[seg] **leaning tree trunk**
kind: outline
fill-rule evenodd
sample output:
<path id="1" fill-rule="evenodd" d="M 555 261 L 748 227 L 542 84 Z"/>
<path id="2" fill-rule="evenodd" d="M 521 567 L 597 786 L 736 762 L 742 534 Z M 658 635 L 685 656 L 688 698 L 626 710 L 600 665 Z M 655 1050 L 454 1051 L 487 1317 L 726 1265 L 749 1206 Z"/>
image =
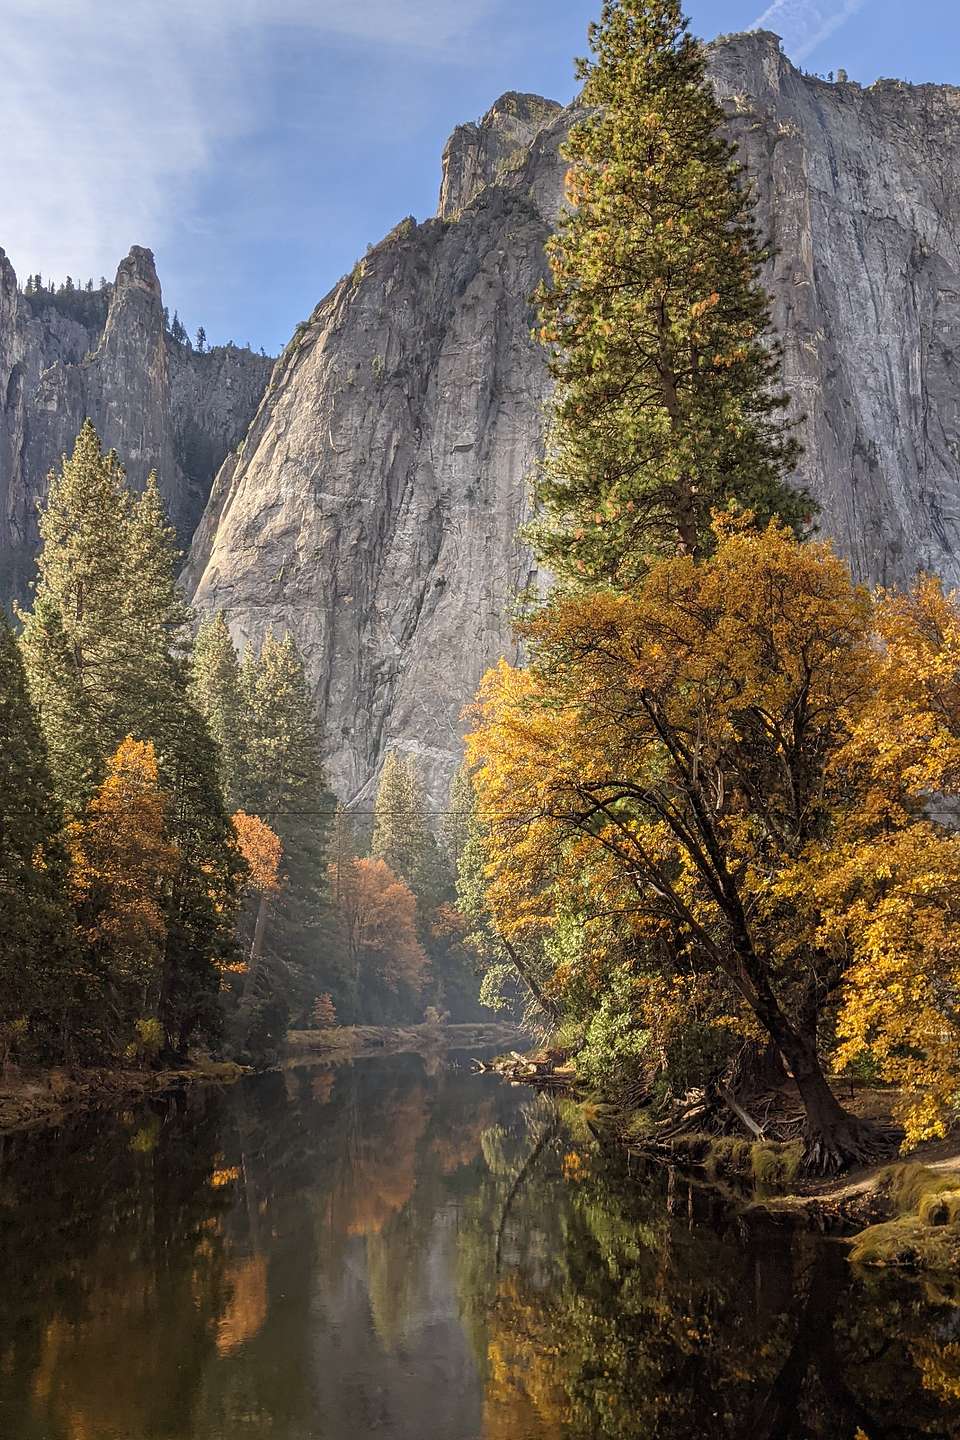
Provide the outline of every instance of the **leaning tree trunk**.
<path id="1" fill-rule="evenodd" d="M 794 1026 L 783 1012 L 769 983 L 755 965 L 751 978 L 753 982 L 751 1002 L 757 1016 L 775 1043 L 792 1074 L 806 1112 L 804 1170 L 812 1174 L 832 1175 L 877 1156 L 880 1149 L 875 1128 L 853 1116 L 841 1106 L 825 1078 L 817 1049 L 815 1031 L 803 1031 Z"/>
<path id="2" fill-rule="evenodd" d="M 531 967 L 526 964 L 517 948 L 506 937 L 500 936 L 500 940 L 514 967 L 536 1003 L 551 1022 L 555 1024 L 560 1020 L 560 1007 L 552 998 L 547 995 Z"/>

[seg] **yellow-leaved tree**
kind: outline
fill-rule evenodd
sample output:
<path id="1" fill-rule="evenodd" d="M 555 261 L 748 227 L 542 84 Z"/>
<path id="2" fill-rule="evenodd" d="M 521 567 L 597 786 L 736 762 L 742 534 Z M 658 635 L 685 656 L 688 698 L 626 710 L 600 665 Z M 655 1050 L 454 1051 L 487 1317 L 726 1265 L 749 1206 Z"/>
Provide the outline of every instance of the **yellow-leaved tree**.
<path id="1" fill-rule="evenodd" d="M 803 545 L 776 523 L 759 535 L 731 521 L 719 521 L 716 555 L 663 561 L 629 596 L 602 591 L 556 597 L 520 629 L 533 659 L 524 672 L 503 663 L 484 678 L 468 748 L 484 830 L 487 901 L 496 926 L 507 938 L 552 937 L 572 915 L 577 935 L 558 958 L 552 990 L 581 1014 L 594 1014 L 615 990 L 635 1013 L 653 1065 L 666 1032 L 706 1021 L 714 1033 L 769 1037 L 793 1075 L 806 1112 L 806 1166 L 831 1172 L 874 1151 L 877 1138 L 838 1103 L 824 1071 L 825 1015 L 839 1013 L 847 1054 L 865 1044 L 893 1079 L 946 1077 L 937 1107 L 954 1105 L 958 1089 L 944 1069 L 951 1036 L 958 1038 L 949 986 L 932 979 L 934 959 L 951 973 L 955 918 L 948 898 L 960 860 L 960 841 L 925 815 L 930 792 L 949 770 L 903 763 L 912 722 L 938 709 L 932 690 L 914 686 L 907 701 L 896 672 L 917 640 L 903 613 L 921 615 L 929 588 L 910 601 L 881 604 L 877 623 L 888 647 L 878 644 L 872 601 L 827 544 Z M 893 1075 L 904 1040 L 881 1014 L 871 984 L 879 946 L 923 972 L 928 1013 L 916 1022 L 924 1058 L 913 1072 Z M 888 747 L 898 703 L 900 750 L 891 762 Z M 913 926 L 912 960 L 900 944 Z"/>
<path id="2" fill-rule="evenodd" d="M 871 839 L 852 833 L 821 880 L 827 907 L 823 930 L 847 935 L 855 950 L 846 978 L 838 1022 L 840 1063 L 869 1059 L 881 1078 L 903 1088 L 901 1111 L 909 1143 L 944 1136 L 960 1105 L 960 845 L 953 831 L 960 814 L 960 603 L 934 578 L 924 577 L 910 594 L 884 594 L 877 601 L 875 627 L 880 652 L 869 702 L 858 715 L 850 750 L 854 763 L 868 766 L 872 783 L 858 830 L 870 825 Z"/>
<path id="3" fill-rule="evenodd" d="M 87 804 L 79 820 L 67 827 L 67 841 L 71 864 L 71 891 L 81 939 L 89 957 L 91 974 L 107 1000 L 103 1020 L 107 1045 L 115 1048 L 132 1037 L 134 1020 L 154 1021 L 160 1008 L 166 928 L 163 905 L 164 891 L 177 865 L 177 851 L 167 838 L 168 796 L 160 789 L 154 743 L 126 737 L 108 762 L 106 777 Z"/>

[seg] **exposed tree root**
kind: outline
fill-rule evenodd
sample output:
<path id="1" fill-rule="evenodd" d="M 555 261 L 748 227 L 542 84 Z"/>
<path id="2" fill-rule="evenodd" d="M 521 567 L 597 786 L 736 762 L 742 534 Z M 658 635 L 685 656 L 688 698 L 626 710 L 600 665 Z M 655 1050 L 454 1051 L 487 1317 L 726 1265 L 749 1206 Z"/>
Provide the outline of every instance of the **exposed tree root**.
<path id="1" fill-rule="evenodd" d="M 844 1120 L 826 1128 L 817 1128 L 807 1125 L 804 1130 L 805 1148 L 800 1172 L 809 1177 L 834 1177 L 859 1166 L 873 1164 L 889 1156 L 895 1147 L 896 1132 L 861 1120 L 854 1116 L 845 1114 Z"/>

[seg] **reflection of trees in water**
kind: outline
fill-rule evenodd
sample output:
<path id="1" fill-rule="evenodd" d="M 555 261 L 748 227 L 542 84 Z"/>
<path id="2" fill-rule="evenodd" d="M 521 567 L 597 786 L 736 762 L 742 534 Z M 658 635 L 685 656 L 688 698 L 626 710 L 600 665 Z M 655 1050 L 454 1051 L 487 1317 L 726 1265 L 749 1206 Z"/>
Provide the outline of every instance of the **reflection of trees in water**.
<path id="1" fill-rule="evenodd" d="M 322 1414 L 330 1435 L 357 1430 L 345 1391 L 331 1413 L 330 1370 L 363 1350 L 370 1393 L 419 1364 L 410 1348 L 420 1318 L 454 1295 L 477 1367 L 483 1440 L 577 1440 L 588 1437 L 730 1440 L 852 1440 L 858 1428 L 873 1440 L 960 1435 L 960 1289 L 891 1276 L 854 1278 L 842 1249 L 810 1238 L 742 1234 L 680 1180 L 668 1185 L 662 1174 L 626 1178 L 619 1157 L 600 1153 L 576 1117 L 541 1098 L 444 1070 L 431 1080 L 414 1056 L 380 1063 L 271 1076 L 224 1096 L 192 1093 L 107 1127 L 99 1120 L 15 1144 L 0 1159 L 0 1231 L 6 1259 L 0 1293 L 0 1418 L 15 1440 L 99 1440 L 103 1436 L 192 1440 L 312 1434 Z M 435 1402 L 423 1377 L 403 1392 L 412 1434 Z"/>
<path id="2" fill-rule="evenodd" d="M 501 1440 L 519 1434 L 541 1437 L 725 1437 L 758 1440 L 852 1440 L 859 1429 L 871 1439 L 960 1435 L 960 1311 L 955 1297 L 892 1277 L 862 1281 L 852 1275 L 843 1247 L 806 1236 L 746 1235 L 721 1216 L 706 1217 L 703 1196 L 658 1174 L 625 1183 L 620 1161 L 585 1144 L 573 1148 L 561 1130 L 545 1145 L 543 1108 L 531 1112 L 530 1136 L 498 1130 L 482 1139 L 488 1169 L 462 1247 L 461 1279 L 467 1314 L 486 1380 L 485 1440 Z M 497 1267 L 497 1222 L 510 1204 Z"/>
<path id="3" fill-rule="evenodd" d="M 357 1309 L 357 1324 L 370 1322 L 387 1350 L 396 1346 L 418 1294 L 435 1216 L 459 1202 L 464 1171 L 479 1157 L 480 1131 L 496 1117 L 470 1076 L 426 1078 L 413 1057 L 318 1076 L 318 1071 L 271 1076 L 224 1096 L 196 1091 L 140 1112 L 115 1126 L 100 1119 L 8 1146 L 0 1156 L 0 1221 L 6 1259 L 0 1295 L 0 1430 L 22 1440 L 93 1440 L 103 1436 L 218 1437 L 270 1425 L 272 1434 L 308 1433 L 319 1404 L 312 1381 L 316 1296 L 325 1293 L 333 1305 Z M 358 1244 L 364 1257 L 360 1293 L 347 1283 Z"/>
<path id="4" fill-rule="evenodd" d="M 3 1231 L 3 1281 L 0 1285 L 0 1409 L 6 1432 L 23 1440 L 140 1434 L 142 1414 L 150 1412 L 159 1433 L 182 1434 L 207 1355 L 211 1353 L 216 1319 L 229 1300 L 224 1277 L 224 1217 L 231 1203 L 225 1191 L 210 1185 L 219 1148 L 215 1114 L 203 1096 L 193 1096 L 140 1115 L 117 1128 L 93 1120 L 21 1140 L 5 1149 L 0 1227 Z"/>

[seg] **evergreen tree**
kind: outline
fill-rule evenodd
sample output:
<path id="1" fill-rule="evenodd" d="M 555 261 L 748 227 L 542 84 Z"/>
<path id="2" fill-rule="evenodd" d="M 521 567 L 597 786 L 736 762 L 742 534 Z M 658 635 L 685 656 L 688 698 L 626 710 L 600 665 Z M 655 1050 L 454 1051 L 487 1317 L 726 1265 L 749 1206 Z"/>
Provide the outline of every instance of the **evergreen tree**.
<path id="1" fill-rule="evenodd" d="M 40 576 L 33 611 L 25 617 L 23 644 L 30 684 L 53 765 L 56 787 L 70 818 L 79 818 L 104 775 L 107 763 L 126 736 L 154 745 L 161 789 L 168 796 L 167 835 L 178 856 L 164 893 L 164 944 L 157 1007 L 171 1045 L 180 1049 L 194 1028 L 216 1031 L 221 968 L 235 953 L 234 926 L 243 868 L 221 790 L 218 754 L 201 713 L 191 704 L 186 690 L 190 673 L 189 612 L 176 586 L 178 554 L 154 475 L 140 497 L 131 500 L 117 456 L 103 454 L 94 427 L 87 421 L 60 475 L 53 478 L 49 502 L 41 520 Z"/>
<path id="2" fill-rule="evenodd" d="M 469 770 L 465 764 L 461 764 L 454 776 L 450 792 L 449 809 L 442 819 L 440 827 L 440 849 L 444 860 L 452 875 L 456 875 L 463 850 L 470 838 L 475 802 Z"/>
<path id="3" fill-rule="evenodd" d="M 235 647 L 223 611 L 200 624 L 193 649 L 190 689 L 191 699 L 204 718 L 219 752 L 221 780 L 228 807 L 234 811 L 240 804 L 245 739 L 242 709 L 240 667 Z"/>
<path id="4" fill-rule="evenodd" d="M 132 502 L 125 537 L 125 581 L 123 614 L 123 648 L 116 658 L 113 681 L 118 730 L 147 735 L 156 745 L 162 772 L 172 742 L 167 732 L 178 729 L 188 675 L 189 629 L 191 614 L 176 583 L 180 556 L 172 527 L 168 523 L 156 475 L 151 473 L 143 493 Z"/>
<path id="5" fill-rule="evenodd" d="M 423 910 L 434 907 L 442 898 L 444 887 L 441 858 L 436 840 L 427 823 L 427 803 L 415 759 L 390 750 L 384 760 L 375 801 L 371 857 L 383 859 L 393 872 L 411 886 Z"/>
<path id="6" fill-rule="evenodd" d="M 759 281 L 767 254 L 755 231 L 752 195 L 744 185 L 733 147 L 721 135 L 723 115 L 706 81 L 704 48 L 688 34 L 678 0 L 605 0 L 601 20 L 589 31 L 593 58 L 579 63 L 589 117 L 574 127 L 567 148 L 569 209 L 549 250 L 554 282 L 540 291 L 541 339 L 552 348 L 552 370 L 557 382 L 551 441 L 536 496 L 546 516 L 535 537 L 541 556 L 567 579 L 630 586 L 655 555 L 709 548 L 711 511 L 734 504 L 754 512 L 760 524 L 776 513 L 798 528 L 811 511 L 811 501 L 785 483 L 799 451 L 783 418 L 779 349 L 770 341 L 770 302 Z"/>
<path id="7" fill-rule="evenodd" d="M 127 727 L 155 742 L 162 786 L 172 797 L 168 831 L 179 856 L 168 899 L 167 931 L 160 1015 L 175 1047 L 181 1049 L 194 1029 L 213 1034 L 219 1025 L 217 1002 L 222 966 L 234 955 L 234 930 L 243 865 L 236 844 L 221 783 L 219 755 L 204 718 L 187 695 L 191 666 L 189 635 L 190 613 L 176 584 L 178 555 L 174 532 L 168 524 L 155 475 L 132 507 L 127 536 L 128 600 L 125 613 L 126 649 L 117 673 L 118 701 L 123 718 L 136 722 Z"/>
<path id="8" fill-rule="evenodd" d="M 91 421 L 83 425 L 71 458 L 64 457 L 60 473 L 52 476 L 49 497 L 40 519 L 41 546 L 35 603 L 25 616 L 22 643 L 31 694 L 38 711 L 58 797 L 68 816 L 78 814 L 102 776 L 105 759 L 122 739 L 114 683 L 124 638 L 121 620 L 128 608 L 127 536 L 130 505 L 122 468 L 114 451 L 105 455 Z"/>
<path id="9" fill-rule="evenodd" d="M 241 681 L 246 720 L 246 732 L 243 789 L 244 809 L 267 820 L 281 836 L 298 829 L 306 819 L 325 835 L 329 829 L 333 808 L 325 781 L 321 756 L 320 737 L 301 655 L 291 634 L 280 640 L 268 632 L 257 659 L 248 653 L 242 668 Z"/>
<path id="10" fill-rule="evenodd" d="M 196 348 L 199 353 L 204 353 L 206 346 L 206 334 L 205 329 L 202 325 L 197 329 L 196 342 Z"/>
<path id="11" fill-rule="evenodd" d="M 241 668 L 243 741 L 237 789 L 239 808 L 264 820 L 278 834 L 283 846 L 284 889 L 273 909 L 260 972 L 261 1003 L 273 1004 L 280 995 L 299 1010 L 308 1008 L 321 980 L 329 989 L 330 977 L 315 974 L 330 918 L 327 863 L 335 800 L 326 784 L 321 751 L 321 738 L 301 655 L 292 635 L 280 640 L 268 633 L 257 658 L 248 652 Z"/>
<path id="12" fill-rule="evenodd" d="M 195 1030 L 210 1039 L 217 1035 L 222 1020 L 218 1000 L 224 969 L 236 960 L 236 920 L 244 868 L 224 801 L 218 770 L 218 752 L 202 716 L 184 696 L 177 726 L 168 737 L 162 773 L 172 796 L 170 830 L 179 858 L 167 905 L 167 934 L 160 1016 L 175 1047 L 182 1050 Z"/>
<path id="13" fill-rule="evenodd" d="M 10 627 L 0 611 L 0 1065 L 13 1048 L 58 1054 L 69 1000 L 69 927 L 66 908 L 66 862 L 60 836 L 60 819 L 38 720 L 30 699 L 23 662 Z"/>

